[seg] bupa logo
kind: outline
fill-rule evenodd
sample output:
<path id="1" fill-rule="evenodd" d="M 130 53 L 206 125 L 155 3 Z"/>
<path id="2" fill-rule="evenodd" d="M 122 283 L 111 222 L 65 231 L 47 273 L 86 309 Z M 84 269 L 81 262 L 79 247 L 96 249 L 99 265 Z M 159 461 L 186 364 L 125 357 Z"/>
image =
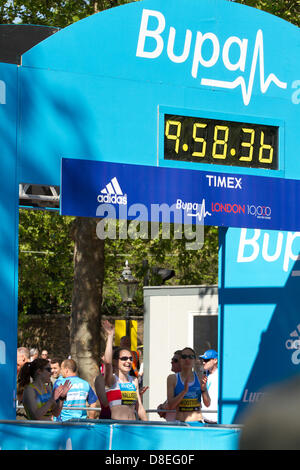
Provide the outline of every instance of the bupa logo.
<path id="1" fill-rule="evenodd" d="M 125 196 L 122 191 L 118 181 L 116 177 L 115 177 L 111 179 L 111 180 L 106 186 L 106 187 L 102 189 L 100 194 L 98 195 L 97 200 L 100 203 L 109 203 L 123 205 L 127 205 L 127 197 L 126 193 Z"/>
<path id="2" fill-rule="evenodd" d="M 249 263 L 256 261 L 258 258 L 260 263 L 262 258 L 267 263 L 277 262 L 282 254 L 283 262 L 282 268 L 284 272 L 288 272 L 290 266 L 290 262 L 300 260 L 299 254 L 300 250 L 300 232 L 272 232 L 268 233 L 258 229 L 250 230 L 243 228 L 240 232 L 240 236 L 237 254 L 237 263 Z M 293 270 L 291 274 L 293 276 L 300 276 L 300 270 Z M 271 239 L 275 240 L 275 249 L 270 249 Z"/>
<path id="3" fill-rule="evenodd" d="M 205 199 L 203 198 L 201 203 L 183 202 L 181 199 L 177 199 L 176 204 L 176 209 L 187 211 L 187 215 L 191 217 L 197 217 L 199 221 L 203 221 L 205 217 L 210 216 L 211 216 L 211 212 L 207 211 L 206 212 Z M 194 211 L 195 212 L 190 212 L 190 211 Z"/>
<path id="4" fill-rule="evenodd" d="M 205 68 L 212 68 L 221 59 L 226 69 L 233 72 L 238 71 L 243 73 L 231 81 L 226 81 L 219 78 L 221 77 L 209 78 L 201 77 L 200 82 L 202 86 L 216 87 L 231 90 L 240 87 L 245 106 L 249 104 L 251 99 L 256 69 L 259 68 L 260 89 L 263 94 L 267 91 L 271 83 L 274 83 L 278 88 L 287 89 L 287 83 L 279 80 L 274 73 L 270 73 L 266 78 L 265 76 L 263 31 L 258 29 L 256 36 L 252 57 L 248 81 L 246 81 L 243 75 L 245 71 L 248 54 L 248 39 L 231 36 L 225 41 L 222 52 L 218 37 L 212 32 L 196 32 L 191 73 L 192 77 L 197 79 L 199 66 L 203 67 L 201 75 L 205 75 Z M 162 53 L 165 46 L 162 34 L 166 27 L 166 20 L 164 16 L 161 12 L 152 10 L 144 9 L 142 16 L 137 47 L 136 56 L 149 59 L 157 59 Z M 182 55 L 175 55 L 174 48 L 176 37 L 176 29 L 170 25 L 166 52 L 170 60 L 175 63 L 182 63 L 188 60 L 191 50 L 192 38 L 193 34 L 191 30 L 186 30 L 184 46 L 176 44 L 176 49 L 181 47 Z M 232 47 L 238 47 L 239 53 L 238 59 L 234 64 L 230 58 L 230 51 Z M 212 52 L 210 57 L 204 57 L 202 53 L 202 47 L 207 42 L 211 48 Z M 150 38 L 151 44 L 156 46 L 150 50 L 145 50 L 145 43 L 147 38 Z M 156 29 L 148 28 L 149 19 L 153 23 L 153 17 L 158 24 Z"/>

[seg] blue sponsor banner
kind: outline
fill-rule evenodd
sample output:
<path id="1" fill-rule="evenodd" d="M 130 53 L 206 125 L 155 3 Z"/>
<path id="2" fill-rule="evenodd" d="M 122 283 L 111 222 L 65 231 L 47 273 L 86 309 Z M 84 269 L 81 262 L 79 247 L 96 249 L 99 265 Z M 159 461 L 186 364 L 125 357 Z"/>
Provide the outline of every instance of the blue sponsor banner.
<path id="1" fill-rule="evenodd" d="M 103 421 L 87 420 L 73 420 L 69 422 L 59 423 L 34 422 L 6 421 L 0 422 L 0 450 L 105 450 L 109 451 L 158 450 L 237 450 L 239 441 L 241 428 L 220 426 L 208 427 L 197 423 L 191 426 L 187 425 L 155 424 L 129 424 L 108 420 Z M 118 463 L 109 460 L 105 463 Z M 157 463 L 154 458 L 153 463 Z"/>
<path id="2" fill-rule="evenodd" d="M 228 228 L 220 230 L 219 283 L 219 335 L 220 339 L 219 350 L 220 396 L 219 409 L 220 423 L 241 423 L 244 413 L 248 408 L 261 400 L 266 392 L 266 388 L 300 374 L 300 329 L 298 296 L 299 292 L 300 266 L 300 232 L 271 231 L 261 230 Z"/>
<path id="3" fill-rule="evenodd" d="M 200 223 L 217 226 L 254 228 L 274 230 L 300 230 L 300 221 L 297 215 L 300 199 L 300 181 L 249 175 L 232 174 L 147 166 L 62 158 L 61 215 L 116 218 L 132 220 L 138 216 L 139 220 L 158 222 L 176 222 L 190 224 Z"/>

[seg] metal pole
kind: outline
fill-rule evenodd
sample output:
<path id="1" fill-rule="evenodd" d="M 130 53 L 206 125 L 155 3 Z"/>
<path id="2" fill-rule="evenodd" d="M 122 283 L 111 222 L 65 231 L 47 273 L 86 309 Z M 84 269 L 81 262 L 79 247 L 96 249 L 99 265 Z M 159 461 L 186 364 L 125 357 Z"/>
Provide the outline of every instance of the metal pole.
<path id="1" fill-rule="evenodd" d="M 130 315 L 129 306 L 129 302 L 126 302 L 127 306 L 126 307 L 126 317 L 125 315 L 126 321 L 126 336 L 131 337 L 130 332 Z"/>

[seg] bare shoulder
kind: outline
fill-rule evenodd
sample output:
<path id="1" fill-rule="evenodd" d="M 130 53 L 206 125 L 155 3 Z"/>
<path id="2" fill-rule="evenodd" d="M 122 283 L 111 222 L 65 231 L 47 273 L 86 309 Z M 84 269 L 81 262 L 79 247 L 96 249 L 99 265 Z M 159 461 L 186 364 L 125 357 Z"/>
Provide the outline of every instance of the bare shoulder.
<path id="1" fill-rule="evenodd" d="M 35 395 L 35 391 L 33 387 L 30 385 L 28 385 L 24 388 L 23 397 L 26 396 L 33 396 Z"/>
<path id="2" fill-rule="evenodd" d="M 171 384 L 175 384 L 176 382 L 176 374 L 172 373 L 173 374 L 169 374 L 167 378 L 167 383 Z"/>
<path id="3" fill-rule="evenodd" d="M 36 396 L 34 388 L 30 386 L 26 386 L 23 393 L 23 397 L 22 399 L 23 403 L 29 404 L 30 403 L 34 403 L 35 401 L 35 396 Z"/>

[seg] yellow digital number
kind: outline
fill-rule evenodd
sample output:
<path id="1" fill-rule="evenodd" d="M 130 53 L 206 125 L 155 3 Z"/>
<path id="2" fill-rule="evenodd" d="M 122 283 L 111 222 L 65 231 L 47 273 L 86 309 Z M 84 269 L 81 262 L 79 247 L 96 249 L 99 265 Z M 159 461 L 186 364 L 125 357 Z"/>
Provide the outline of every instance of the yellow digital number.
<path id="1" fill-rule="evenodd" d="M 227 155 L 227 146 L 229 131 L 229 127 L 225 126 L 216 125 L 214 129 L 214 142 L 212 150 L 212 154 L 213 158 L 218 159 L 225 159 Z M 217 146 L 218 145 L 223 145 L 223 153 L 218 153 L 216 152 Z M 220 139 L 218 138 L 218 134 L 220 131 L 225 133 L 224 138 L 225 139 Z"/>
<path id="2" fill-rule="evenodd" d="M 202 148 L 201 152 L 196 152 L 196 151 L 192 153 L 192 156 L 203 157 L 205 156 L 206 150 L 206 140 L 202 137 L 197 137 L 197 130 L 200 128 L 204 129 L 203 128 L 207 127 L 207 124 L 201 123 L 195 123 L 193 126 L 193 137 L 194 141 L 198 143 L 201 142 L 202 144 Z"/>
<path id="3" fill-rule="evenodd" d="M 179 147 L 179 139 L 181 132 L 181 123 L 180 121 L 176 121 L 168 120 L 166 123 L 166 127 L 165 134 L 167 138 L 167 139 L 174 140 L 176 141 L 175 146 L 175 152 L 178 153 Z M 170 134 L 170 128 L 171 126 L 175 126 L 177 128 L 176 132 L 176 136 L 175 134 Z"/>
<path id="4" fill-rule="evenodd" d="M 269 163 L 271 164 L 273 160 L 273 154 L 274 150 L 272 146 L 264 143 L 264 133 L 265 132 L 261 131 L 260 145 L 259 156 L 259 162 L 264 163 Z M 263 151 L 265 150 L 269 151 L 269 157 L 263 157 Z"/>
<path id="5" fill-rule="evenodd" d="M 242 142 L 241 145 L 243 147 L 248 147 L 249 149 L 249 151 L 248 156 L 242 156 L 238 159 L 241 161 L 252 161 L 253 153 L 253 146 L 255 137 L 255 133 L 254 129 L 246 128 L 242 128 L 243 132 L 246 133 L 250 134 L 250 142 Z"/>

